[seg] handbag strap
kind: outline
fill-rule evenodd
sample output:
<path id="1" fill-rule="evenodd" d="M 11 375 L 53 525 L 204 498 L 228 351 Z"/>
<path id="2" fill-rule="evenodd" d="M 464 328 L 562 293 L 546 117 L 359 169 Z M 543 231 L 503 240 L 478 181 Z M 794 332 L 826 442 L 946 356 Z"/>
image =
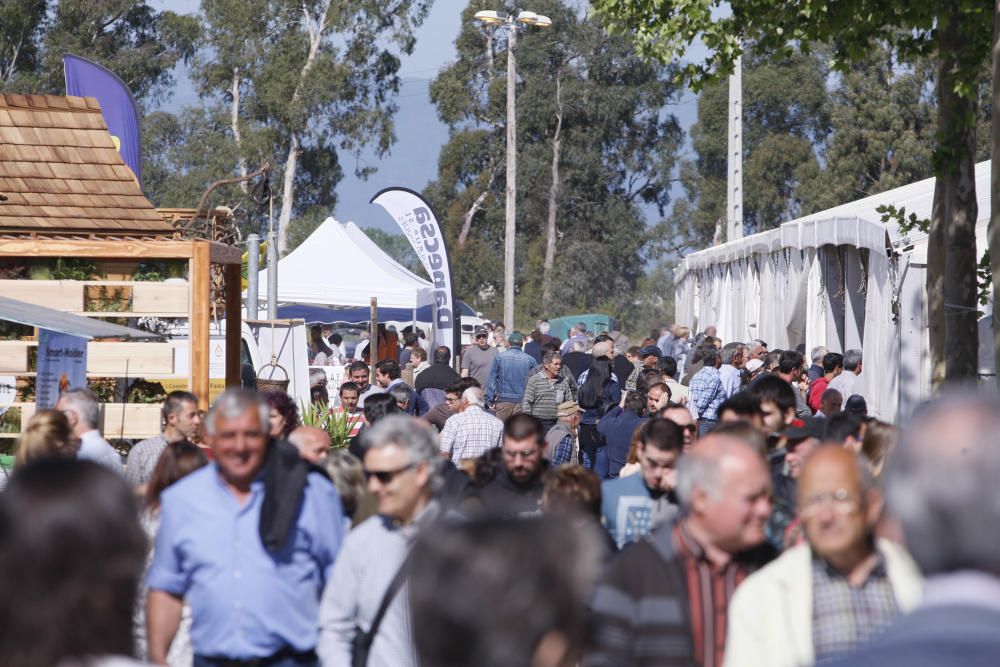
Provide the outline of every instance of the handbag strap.
<path id="1" fill-rule="evenodd" d="M 380 625 L 392 601 L 405 582 L 408 574 L 408 569 L 409 555 L 408 555 L 394 576 L 389 585 L 383 597 L 369 629 L 365 634 L 365 639 L 366 649 L 371 647 Z"/>

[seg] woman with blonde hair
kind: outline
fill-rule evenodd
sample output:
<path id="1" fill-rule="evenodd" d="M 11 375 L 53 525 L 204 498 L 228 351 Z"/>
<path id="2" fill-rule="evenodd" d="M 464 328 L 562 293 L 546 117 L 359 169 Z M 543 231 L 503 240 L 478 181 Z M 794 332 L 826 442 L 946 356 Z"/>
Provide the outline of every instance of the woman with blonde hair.
<path id="1" fill-rule="evenodd" d="M 886 460 L 899 439 L 899 429 L 891 424 L 873 419 L 867 422 L 861 447 L 861 452 L 868 461 L 872 474 L 876 478 L 880 476 Z"/>
<path id="2" fill-rule="evenodd" d="M 47 458 L 75 458 L 81 442 L 75 437 L 68 419 L 61 411 L 46 409 L 36 412 L 31 418 L 18 443 L 15 454 L 15 461 L 18 466 L 34 461 Z"/>

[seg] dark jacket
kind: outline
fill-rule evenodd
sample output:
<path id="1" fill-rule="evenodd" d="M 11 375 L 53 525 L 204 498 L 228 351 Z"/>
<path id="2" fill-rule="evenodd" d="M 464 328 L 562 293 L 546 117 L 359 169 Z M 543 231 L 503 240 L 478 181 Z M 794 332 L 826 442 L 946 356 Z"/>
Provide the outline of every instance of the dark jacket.
<path id="1" fill-rule="evenodd" d="M 646 418 L 642 417 L 630 410 L 625 410 L 619 406 L 615 406 L 598 422 L 598 431 L 605 437 L 610 465 L 609 472 L 611 477 L 617 477 L 620 470 L 625 465 L 633 434 Z"/>
<path id="2" fill-rule="evenodd" d="M 541 342 L 529 341 L 524 344 L 523 351 L 534 359 L 536 363 L 541 363 Z"/>
<path id="3" fill-rule="evenodd" d="M 1000 613 L 994 610 L 976 606 L 955 604 L 918 608 L 910 614 L 901 617 L 882 635 L 863 645 L 850 655 L 829 665 L 833 667 L 937 667 L 945 665 L 960 665 L 964 667 L 996 667 L 1000 653 Z"/>
<path id="4" fill-rule="evenodd" d="M 597 586 L 591 605 L 594 633 L 594 645 L 583 661 L 584 667 L 626 666 L 643 667 L 691 667 L 694 662 L 689 600 L 683 565 L 675 551 L 672 538 L 674 523 L 668 523 L 654 530 L 648 539 L 629 544 L 612 561 Z M 752 571 L 767 563 L 775 554 L 771 549 L 761 548 L 737 556 Z"/>
<path id="5" fill-rule="evenodd" d="M 562 355 L 562 364 L 570 369 L 575 379 L 579 378 L 580 374 L 589 368 L 593 360 L 592 356 L 583 352 L 575 351 Z"/>
<path id="6" fill-rule="evenodd" d="M 496 476 L 479 491 L 479 499 L 484 512 L 489 515 L 502 518 L 515 518 L 521 516 L 539 514 L 543 488 L 544 466 L 539 474 L 527 483 L 521 484 L 512 479 L 504 468 Z"/>
<path id="7" fill-rule="evenodd" d="M 429 367 L 423 370 L 417 377 L 415 381 L 414 389 L 418 392 L 426 388 L 434 388 L 442 390 L 446 390 L 448 386 L 459 380 L 460 378 L 459 374 L 446 363 L 432 363 Z"/>

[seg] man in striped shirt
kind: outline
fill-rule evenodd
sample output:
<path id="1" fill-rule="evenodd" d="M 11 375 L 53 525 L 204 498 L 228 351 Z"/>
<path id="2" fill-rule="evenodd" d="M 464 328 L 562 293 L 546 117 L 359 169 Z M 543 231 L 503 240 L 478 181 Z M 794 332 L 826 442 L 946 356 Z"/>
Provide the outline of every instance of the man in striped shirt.
<path id="1" fill-rule="evenodd" d="M 735 589 L 748 575 L 773 557 L 773 551 L 764 545 L 765 524 L 770 511 L 771 479 L 763 457 L 747 443 L 727 435 L 708 435 L 679 460 L 677 468 L 677 494 L 682 513 L 679 521 L 656 528 L 648 539 L 628 545 L 610 565 L 596 590 L 592 606 L 596 631 L 593 651 L 584 659 L 585 667 L 611 665 L 720 667 L 723 663 L 728 605 Z"/>

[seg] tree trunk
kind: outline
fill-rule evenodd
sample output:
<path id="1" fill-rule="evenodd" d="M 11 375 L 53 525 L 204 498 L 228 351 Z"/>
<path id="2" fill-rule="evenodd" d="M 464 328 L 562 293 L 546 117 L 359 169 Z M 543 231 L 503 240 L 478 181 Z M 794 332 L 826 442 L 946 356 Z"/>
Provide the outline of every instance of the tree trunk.
<path id="1" fill-rule="evenodd" d="M 945 267 L 944 206 L 945 190 L 943 178 L 938 177 L 935 182 L 935 186 L 930 227 L 928 232 L 926 282 L 926 290 L 932 385 L 936 388 L 944 382 L 946 375 L 945 350 L 944 267 Z"/>
<path id="2" fill-rule="evenodd" d="M 970 39 L 965 37 L 957 9 L 953 5 L 939 19 L 939 54 L 937 164 L 937 180 L 932 228 L 937 227 L 944 240 L 943 292 L 944 338 L 942 345 L 944 352 L 945 380 L 962 381 L 976 378 L 978 369 L 977 290 L 975 227 L 978 212 L 974 172 L 976 100 L 974 96 L 962 96 L 955 91 L 959 55 Z M 939 251 L 933 233 L 928 255 Z M 928 289 L 935 278 L 928 264 Z"/>
<path id="3" fill-rule="evenodd" d="M 301 141 L 298 130 L 292 128 L 289 133 L 290 137 L 289 149 L 283 180 L 283 190 L 279 222 L 277 244 L 279 256 L 284 253 L 287 243 L 287 226 L 290 221 L 294 200 L 294 180 L 297 168 L 297 162 Z M 327 17 L 332 0 L 324 0 L 315 22 L 313 22 L 307 8 L 303 7 L 303 22 L 309 34 L 309 51 L 305 62 L 299 73 L 295 89 L 288 106 L 294 109 L 300 98 L 300 90 L 315 61 L 324 36 Z"/>
<path id="4" fill-rule="evenodd" d="M 471 226 L 472 220 L 475 215 L 482 207 L 490 192 L 490 188 L 494 180 L 492 176 L 485 190 L 476 198 L 470 208 L 463 217 L 463 224 L 457 240 L 458 249 L 464 248 Z"/>
<path id="5" fill-rule="evenodd" d="M 239 67 L 234 67 L 232 80 L 231 91 L 232 98 L 230 114 L 231 128 L 237 150 L 238 170 L 240 177 L 245 178 L 248 172 L 241 139 L 241 131 L 239 125 L 240 89 L 241 77 Z M 248 182 L 244 180 L 239 185 L 244 194 L 248 194 L 249 186 Z"/>
<path id="6" fill-rule="evenodd" d="M 990 257 L 990 266 L 992 274 L 992 321 L 994 360 L 994 370 L 996 374 L 996 364 L 1000 362 L 1000 195 L 1000 120 L 1000 0 L 997 0 L 994 13 L 992 48 L 992 72 L 991 153 L 991 217 L 988 229 L 988 242 Z"/>
<path id="7" fill-rule="evenodd" d="M 557 74 L 556 81 L 556 126 L 553 137 L 552 148 L 551 179 L 548 206 L 547 237 L 543 268 L 542 314 L 549 313 L 552 301 L 553 285 L 554 278 L 553 273 L 556 249 L 557 233 L 557 215 L 559 202 L 560 184 L 560 177 L 559 166 L 561 151 L 561 129 L 563 118 L 563 109 L 561 101 L 561 83 L 560 78 Z"/>

